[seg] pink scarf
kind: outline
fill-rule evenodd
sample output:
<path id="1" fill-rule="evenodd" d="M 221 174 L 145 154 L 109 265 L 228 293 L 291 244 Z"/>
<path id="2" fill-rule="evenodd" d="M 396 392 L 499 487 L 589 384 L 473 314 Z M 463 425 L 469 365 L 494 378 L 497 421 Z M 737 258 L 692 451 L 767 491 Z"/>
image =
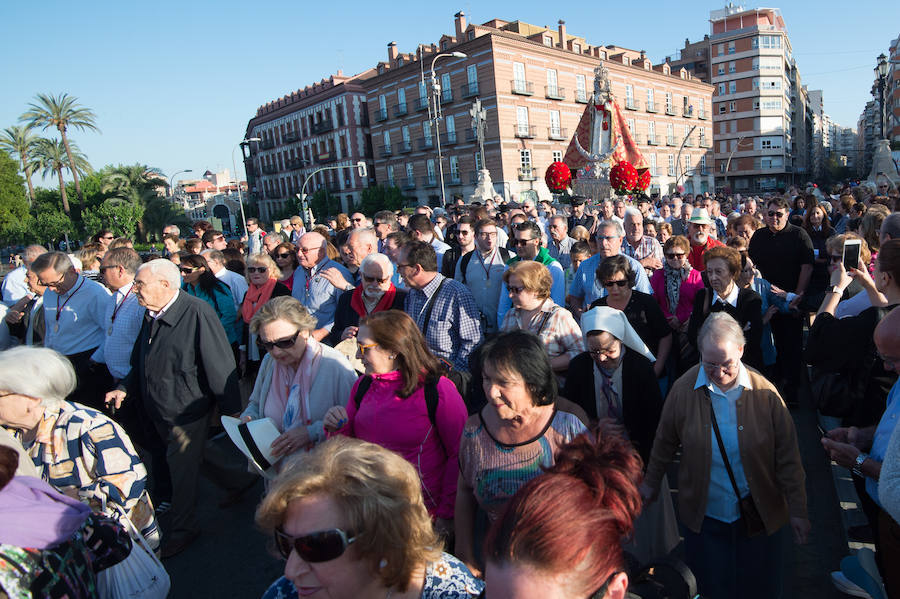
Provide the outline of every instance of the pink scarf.
<path id="1" fill-rule="evenodd" d="M 307 346 L 297 368 L 293 370 L 288 366 L 275 362 L 271 386 L 266 403 L 284 407 L 279 423 L 279 418 L 273 418 L 283 432 L 300 425 L 308 425 L 312 423 L 313 417 L 310 412 L 309 397 L 311 386 L 317 372 L 322 352 L 322 346 L 311 336 L 306 342 Z"/>

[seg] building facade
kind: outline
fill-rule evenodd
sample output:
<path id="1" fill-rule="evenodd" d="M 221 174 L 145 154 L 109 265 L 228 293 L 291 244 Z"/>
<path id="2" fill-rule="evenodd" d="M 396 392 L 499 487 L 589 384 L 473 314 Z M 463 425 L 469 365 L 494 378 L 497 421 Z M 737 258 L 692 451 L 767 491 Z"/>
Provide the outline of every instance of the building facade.
<path id="1" fill-rule="evenodd" d="M 294 213 L 298 195 L 303 191 L 309 196 L 320 190 L 325 190 L 333 200 L 333 212 L 348 211 L 359 201 L 361 191 L 373 182 L 369 176 L 361 179 L 355 165 L 361 161 L 366 163 L 368 173 L 372 172 L 372 153 L 365 90 L 360 83 L 374 71 L 367 72 L 346 78 L 341 72 L 319 82 L 261 106 L 247 126 L 245 139 L 259 138 L 248 143 L 249 153 L 244 160 L 249 189 L 249 202 L 257 204 L 260 219 L 267 222 L 279 216 Z"/>
<path id="2" fill-rule="evenodd" d="M 615 46 L 593 46 L 583 38 L 568 34 L 564 21 L 555 29 L 495 19 L 480 25 L 467 23 L 464 13 L 455 15 L 455 35 L 445 35 L 435 44 L 421 46 L 413 53 L 400 53 L 394 43 L 389 44 L 387 60 L 377 64 L 376 75 L 363 81 L 369 109 L 376 180 L 380 183 L 399 186 L 413 202 L 438 204 L 441 200 L 441 168 L 443 164 L 444 200 L 473 193 L 478 169 L 487 166 L 497 195 L 551 199 L 543 177 L 549 163 L 562 160 L 593 91 L 594 69 L 603 62 L 608 68 L 612 89 L 626 116 L 628 124 L 651 168 L 653 189 L 667 194 L 679 185 L 690 191 L 712 190 L 712 87 L 691 76 L 687 69 L 673 70 L 669 64 L 652 65 L 643 53 Z M 471 107 L 477 98 L 486 114 L 485 156 L 481 156 L 472 126 Z M 432 99 L 431 66 L 440 89 L 435 103 Z M 442 56 L 453 52 L 463 53 L 466 57 Z"/>

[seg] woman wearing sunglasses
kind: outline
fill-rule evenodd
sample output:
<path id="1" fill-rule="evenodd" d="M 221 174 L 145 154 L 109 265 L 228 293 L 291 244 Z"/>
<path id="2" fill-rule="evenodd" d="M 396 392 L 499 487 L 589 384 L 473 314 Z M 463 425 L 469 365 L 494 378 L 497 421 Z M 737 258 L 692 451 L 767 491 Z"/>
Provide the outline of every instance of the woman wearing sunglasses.
<path id="1" fill-rule="evenodd" d="M 297 246 L 290 242 L 283 242 L 273 249 L 271 256 L 280 272 L 277 280 L 291 290 L 293 286 L 293 275 L 295 270 L 299 267 L 299 263 Z"/>
<path id="2" fill-rule="evenodd" d="M 223 326 L 229 342 L 234 350 L 237 358 L 237 348 L 241 338 L 241 328 L 238 323 L 234 302 L 230 290 L 227 285 L 215 277 L 206 260 L 203 256 L 195 254 L 189 254 L 182 257 L 179 267 L 183 282 L 181 289 L 188 294 L 202 299 L 212 306 Z"/>
<path id="3" fill-rule="evenodd" d="M 272 455 L 278 457 L 308 449 L 325 438 L 323 418 L 330 407 L 344 404 L 358 376 L 343 355 L 332 348 L 318 342 L 310 334 L 316 327 L 317 321 L 297 299 L 288 296 L 271 299 L 258 309 L 250 323 L 250 333 L 256 336 L 261 350 L 269 352 L 262 360 L 249 403 L 241 417 L 244 422 L 265 417 L 271 418 L 281 434 L 271 445 Z"/>
<path id="4" fill-rule="evenodd" d="M 633 289 L 637 275 L 627 258 L 620 253 L 603 259 L 596 268 L 597 280 L 607 292 L 606 296 L 593 302 L 590 307 L 607 306 L 624 312 L 631 326 L 656 358 L 653 368 L 656 378 L 663 376 L 672 345 L 672 331 L 662 311 L 653 296 Z"/>
<path id="5" fill-rule="evenodd" d="M 488 533 L 485 547 L 487 599 L 621 599 L 626 597 L 628 582 L 623 544 L 642 505 L 637 485 L 641 477 L 641 461 L 634 449 L 615 431 L 601 429 L 595 433 L 581 435 L 560 448 L 553 466 L 524 485 L 506 505 Z"/>
<path id="6" fill-rule="evenodd" d="M 354 387 L 345 406 L 330 409 L 324 420 L 327 430 L 375 443 L 400 454 L 415 467 L 419 475 L 426 506 L 441 533 L 448 536 L 452 533 L 458 471 L 458 450 L 467 413 L 466 407 L 454 384 L 443 375 L 443 365 L 428 349 L 420 331 L 410 316 L 398 309 L 375 313 L 361 319 L 357 336 L 360 357 L 367 373 Z"/>
<path id="7" fill-rule="evenodd" d="M 240 361 L 246 377 L 251 381 L 255 380 L 262 358 L 265 353 L 258 345 L 258 338 L 256 334 L 251 332 L 249 326 L 253 317 L 267 301 L 274 297 L 291 296 L 291 291 L 279 280 L 282 274 L 275 262 L 268 254 L 262 253 L 248 255 L 245 270 L 248 288 L 242 301 L 240 315 L 243 331 L 242 342 L 246 349 L 242 351 Z"/>
<path id="8" fill-rule="evenodd" d="M 301 460 L 292 460 L 279 477 L 257 510 L 257 524 L 273 535 L 278 552 L 286 560 L 284 574 L 264 594 L 263 599 L 292 599 L 298 597 L 327 597 L 331 599 L 461 599 L 478 596 L 484 586 L 459 560 L 441 550 L 441 541 L 434 529 L 423 499 L 419 480 L 414 468 L 400 456 L 377 445 L 339 436 L 325 442 Z"/>

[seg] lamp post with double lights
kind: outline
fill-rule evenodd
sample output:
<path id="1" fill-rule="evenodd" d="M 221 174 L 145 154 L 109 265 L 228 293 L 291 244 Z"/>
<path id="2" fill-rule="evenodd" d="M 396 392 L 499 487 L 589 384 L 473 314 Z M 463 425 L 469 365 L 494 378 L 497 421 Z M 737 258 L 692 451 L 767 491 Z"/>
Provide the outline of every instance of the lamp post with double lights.
<path id="1" fill-rule="evenodd" d="M 437 80 L 435 72 L 435 64 L 438 59 L 444 57 L 467 58 L 467 54 L 456 51 L 455 52 L 438 54 L 432 59 L 431 66 L 431 78 L 432 98 L 433 106 L 429 105 L 429 118 L 434 122 L 434 131 L 436 138 L 440 183 L 441 195 L 441 206 L 446 205 L 443 167 L 440 134 L 440 120 L 442 119 L 441 102 L 441 87 Z M 424 72 L 422 75 L 424 85 Z"/>
<path id="2" fill-rule="evenodd" d="M 237 173 L 234 152 L 238 147 L 242 147 L 242 158 L 245 158 L 243 152 L 243 146 L 248 145 L 252 142 L 258 142 L 262 139 L 258 137 L 250 137 L 242 140 L 242 141 L 235 145 L 232 151 L 232 162 L 238 190 L 240 211 L 246 238 L 249 239 L 249 233 L 246 220 L 243 203 L 241 187 L 239 177 Z"/>
<path id="3" fill-rule="evenodd" d="M 877 94 L 879 110 L 879 122 L 881 135 L 881 139 L 888 139 L 886 122 L 887 108 L 886 94 L 887 86 L 887 77 L 889 69 L 888 61 L 885 54 L 881 53 L 877 58 L 878 61 L 874 70 L 877 78 Z"/>

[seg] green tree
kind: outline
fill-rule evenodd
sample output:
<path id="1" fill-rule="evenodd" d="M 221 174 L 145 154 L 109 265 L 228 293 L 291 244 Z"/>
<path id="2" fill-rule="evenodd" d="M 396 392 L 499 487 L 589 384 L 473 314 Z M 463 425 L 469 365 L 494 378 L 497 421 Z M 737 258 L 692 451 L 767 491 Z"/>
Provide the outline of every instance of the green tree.
<path id="1" fill-rule="evenodd" d="M 29 217 L 29 204 L 25 194 L 24 181 L 18 173 L 19 168 L 15 161 L 5 152 L 0 149 L 0 238 L 9 241 L 22 241 L 25 233 L 24 226 Z"/>
<path id="2" fill-rule="evenodd" d="M 102 178 L 102 189 L 112 203 L 132 205 L 131 212 L 139 212 L 143 216 L 151 202 L 160 198 L 160 190 L 165 188 L 166 182 L 159 170 L 145 165 L 136 164 L 127 166 L 121 165 L 104 170 Z M 145 238 L 147 228 L 140 219 L 137 224 L 140 237 Z"/>
<path id="3" fill-rule="evenodd" d="M 33 225 L 33 232 L 34 238 L 42 243 L 49 242 L 55 242 L 64 238 L 66 234 L 72 234 L 75 230 L 74 224 L 68 215 L 58 211 L 46 211 L 38 213 L 35 217 Z"/>
<path id="4" fill-rule="evenodd" d="M 90 235 L 102 229 L 110 229 L 118 236 L 132 237 L 144 214 L 144 205 L 112 198 L 106 200 L 98 206 L 84 210 L 82 214 L 82 224 L 86 235 Z"/>
<path id="5" fill-rule="evenodd" d="M 148 239 L 153 239 L 157 240 L 161 239 L 163 227 L 169 224 L 175 224 L 183 231 L 189 230 L 190 222 L 182 207 L 178 205 L 161 198 L 157 198 L 150 201 L 147 205 L 144 211 L 142 220 L 145 233 Z"/>
<path id="6" fill-rule="evenodd" d="M 371 215 L 380 210 L 398 210 L 404 207 L 405 203 L 405 199 L 400 189 L 395 186 L 388 187 L 381 185 L 377 185 L 369 187 L 361 191 L 361 198 L 357 209 L 366 215 Z"/>
<path id="7" fill-rule="evenodd" d="M 57 139 L 40 139 L 36 147 L 35 156 L 42 169 L 42 177 L 48 177 L 54 173 L 58 175 L 60 193 L 64 211 L 67 216 L 71 214 L 63 176 L 63 169 L 67 170 L 75 176 L 79 173 L 89 172 L 92 170 L 87 160 L 73 141 L 68 148 Z"/>
<path id="8" fill-rule="evenodd" d="M 33 134 L 31 124 L 20 126 L 11 126 L 0 132 L 0 149 L 6 150 L 9 154 L 18 156 L 21 163 L 21 169 L 25 176 L 25 180 L 27 184 L 29 201 L 33 204 L 34 198 L 34 190 L 32 182 L 32 158 L 38 138 Z"/>
<path id="9" fill-rule="evenodd" d="M 97 116 L 89 109 L 78 104 L 77 98 L 64 93 L 56 96 L 49 94 L 36 94 L 36 102 L 29 104 L 29 109 L 21 116 L 20 120 L 29 122 L 34 126 L 39 126 L 45 129 L 53 126 L 60 132 L 61 138 L 69 164 L 76 164 L 77 160 L 73 149 L 74 143 L 70 143 L 66 131 L 71 127 L 82 131 L 87 130 L 100 131 L 95 122 Z M 84 198 L 81 189 L 77 170 L 73 168 L 72 172 L 76 192 L 81 206 L 84 207 Z"/>

